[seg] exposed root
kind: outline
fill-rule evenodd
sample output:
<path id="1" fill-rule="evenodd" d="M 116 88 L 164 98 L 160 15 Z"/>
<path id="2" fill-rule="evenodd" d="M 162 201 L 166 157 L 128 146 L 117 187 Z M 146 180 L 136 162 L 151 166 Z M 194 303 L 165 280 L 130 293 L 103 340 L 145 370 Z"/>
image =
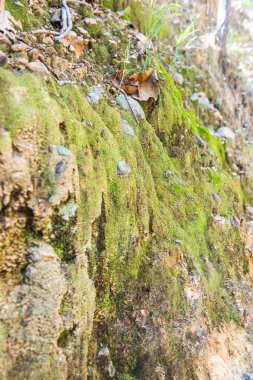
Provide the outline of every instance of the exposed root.
<path id="1" fill-rule="evenodd" d="M 65 13 L 66 15 L 66 23 L 64 19 L 63 22 L 63 27 L 67 25 L 66 29 L 60 35 L 54 38 L 58 41 L 67 36 L 71 30 L 73 25 L 70 10 L 67 4 L 66 0 L 62 0 L 62 6 L 65 12 L 62 12 L 62 17 L 65 17 Z"/>

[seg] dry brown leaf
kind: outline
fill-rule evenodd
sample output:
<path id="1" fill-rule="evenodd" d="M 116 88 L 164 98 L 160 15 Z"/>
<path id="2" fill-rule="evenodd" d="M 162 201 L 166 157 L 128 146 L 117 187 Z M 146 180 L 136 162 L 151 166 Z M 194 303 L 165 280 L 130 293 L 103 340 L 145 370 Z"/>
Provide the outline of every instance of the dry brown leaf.
<path id="1" fill-rule="evenodd" d="M 76 58 L 78 59 L 83 52 L 84 48 L 85 45 L 84 40 L 83 38 L 79 36 L 80 37 L 78 37 L 72 42 L 71 46 L 73 46 L 75 50 Z"/>
<path id="2" fill-rule="evenodd" d="M 18 21 L 11 15 L 9 11 L 3 10 L 4 11 L 0 11 L 0 29 L 2 32 L 6 32 L 10 31 L 14 33 L 16 32 L 16 31 L 15 27 L 21 29 L 22 29 L 22 25 L 20 21 Z"/>
<path id="3" fill-rule="evenodd" d="M 134 98 L 141 101 L 146 101 L 150 99 L 151 98 L 155 100 L 157 100 L 158 97 L 160 92 L 159 80 L 156 71 L 153 71 L 146 81 L 143 82 L 138 91 L 138 95 L 133 95 L 133 99 Z"/>
<path id="4" fill-rule="evenodd" d="M 131 95 L 132 97 L 141 101 L 146 101 L 151 98 L 157 100 L 159 93 L 159 80 L 156 73 L 152 67 L 143 73 L 136 73 L 129 75 L 124 76 L 122 70 L 117 71 L 110 79 L 115 86 L 124 90 L 126 94 Z"/>
<path id="5" fill-rule="evenodd" d="M 66 47 L 69 47 L 71 51 L 75 52 L 77 60 L 79 58 L 82 53 L 84 49 L 85 43 L 83 37 L 79 36 L 74 32 L 73 31 L 61 39 L 61 43 Z"/>

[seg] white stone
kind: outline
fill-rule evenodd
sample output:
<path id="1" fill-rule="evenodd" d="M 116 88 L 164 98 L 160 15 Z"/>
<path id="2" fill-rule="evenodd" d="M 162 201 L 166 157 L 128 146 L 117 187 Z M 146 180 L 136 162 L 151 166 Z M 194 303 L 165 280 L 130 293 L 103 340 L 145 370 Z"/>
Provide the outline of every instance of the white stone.
<path id="1" fill-rule="evenodd" d="M 235 134 L 230 128 L 226 127 L 222 127 L 220 128 L 216 131 L 216 135 L 222 139 L 227 139 L 234 140 L 235 138 Z"/>

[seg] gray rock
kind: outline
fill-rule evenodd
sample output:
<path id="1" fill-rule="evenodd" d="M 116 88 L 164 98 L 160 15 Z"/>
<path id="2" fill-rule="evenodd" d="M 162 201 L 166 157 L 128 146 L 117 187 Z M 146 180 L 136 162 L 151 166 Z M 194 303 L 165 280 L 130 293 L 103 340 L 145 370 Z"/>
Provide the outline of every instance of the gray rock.
<path id="1" fill-rule="evenodd" d="M 61 145 L 57 145 L 57 151 L 59 155 L 68 156 L 72 156 L 72 152 L 63 146 Z"/>
<path id="2" fill-rule="evenodd" d="M 55 11 L 54 12 L 50 18 L 50 22 L 55 28 L 59 28 L 60 29 L 62 25 L 61 22 L 61 9 L 58 9 Z"/>
<path id="3" fill-rule="evenodd" d="M 130 166 L 123 161 L 119 161 L 117 165 L 117 171 L 118 175 L 129 175 L 131 173 L 131 169 Z"/>
<path id="4" fill-rule="evenodd" d="M 222 139 L 227 139 L 234 140 L 235 138 L 235 134 L 230 128 L 226 127 L 222 127 L 220 128 L 216 131 L 216 135 Z"/>
<path id="5" fill-rule="evenodd" d="M 197 93 L 195 93 L 193 94 L 188 98 L 193 102 L 197 102 L 199 98 L 198 94 Z"/>
<path id="6" fill-rule="evenodd" d="M 6 54 L 4 52 L 0 51 L 0 66 L 3 66 L 8 63 L 8 58 Z"/>
<path id="7" fill-rule="evenodd" d="M 78 207 L 76 203 L 72 200 L 70 201 L 59 209 L 59 215 L 64 219 L 62 220 L 69 221 L 71 217 L 72 218 L 75 217 Z"/>
<path id="8" fill-rule="evenodd" d="M 164 173 L 164 178 L 168 178 L 173 174 L 172 171 L 168 170 L 165 170 Z"/>
<path id="9" fill-rule="evenodd" d="M 179 185 L 184 186 L 184 185 L 183 181 L 179 178 L 176 178 L 176 182 L 177 181 Z"/>
<path id="10" fill-rule="evenodd" d="M 86 248 L 86 252 L 89 253 L 92 251 L 92 244 L 90 239 L 87 243 Z"/>
<path id="11" fill-rule="evenodd" d="M 244 380 L 253 380 L 253 374 L 246 374 L 244 378 Z"/>
<path id="12" fill-rule="evenodd" d="M 105 93 L 105 92 L 103 88 L 96 86 L 91 86 L 91 92 L 96 94 L 100 96 L 101 98 Z"/>
<path id="13" fill-rule="evenodd" d="M 214 200 L 218 203 L 221 203 L 221 197 L 217 194 L 213 194 L 213 196 Z"/>
<path id="14" fill-rule="evenodd" d="M 109 357 L 110 353 L 108 348 L 104 346 L 105 347 L 102 347 L 98 353 L 98 357 L 105 356 L 105 357 Z"/>
<path id="15" fill-rule="evenodd" d="M 35 73 L 42 74 L 44 75 L 49 73 L 46 67 L 42 62 L 38 61 L 32 61 L 34 62 L 30 62 L 27 66 L 27 67 L 30 71 Z"/>
<path id="16" fill-rule="evenodd" d="M 182 75 L 181 74 L 176 72 L 173 76 L 173 80 L 180 85 L 182 85 L 184 83 L 184 79 Z"/>
<path id="17" fill-rule="evenodd" d="M 86 98 L 91 105 L 97 105 L 102 98 L 104 94 L 105 93 L 103 88 L 96 86 L 91 86 L 91 91 L 87 94 Z"/>
<path id="18" fill-rule="evenodd" d="M 253 206 L 247 206 L 246 209 L 247 213 L 252 217 L 253 217 Z"/>
<path id="19" fill-rule="evenodd" d="M 253 96 L 253 82 L 248 81 L 246 84 L 247 91 L 250 96 Z"/>
<path id="20" fill-rule="evenodd" d="M 87 101 L 91 104 L 89 105 L 97 105 L 99 103 L 100 97 L 97 93 L 90 92 L 92 93 L 88 93 L 86 96 Z"/>
<path id="21" fill-rule="evenodd" d="M 138 101 L 131 98 L 132 97 L 127 96 L 128 101 L 127 102 L 126 97 L 122 94 L 118 96 L 116 100 L 119 106 L 125 110 L 131 112 L 131 110 L 128 104 L 128 102 L 131 106 L 133 111 L 137 117 L 137 118 L 142 119 L 146 118 L 145 117 L 145 114 L 141 106 L 138 102 Z"/>
<path id="22" fill-rule="evenodd" d="M 133 129 L 126 120 L 122 120 L 123 129 L 122 127 L 122 129 L 125 134 L 130 136 L 133 137 L 135 136 L 135 133 Z"/>
<path id="23" fill-rule="evenodd" d="M 176 244 L 181 245 L 182 243 L 182 241 L 177 239 L 175 241 Z"/>
<path id="24" fill-rule="evenodd" d="M 27 44 L 23 43 L 16 43 L 18 44 L 14 44 L 11 46 L 11 50 L 14 52 L 20 52 L 25 51 L 30 47 Z"/>
<path id="25" fill-rule="evenodd" d="M 60 174 L 67 170 L 68 166 L 66 162 L 63 160 L 62 160 L 58 162 L 55 167 L 55 172 L 56 174 Z"/>
<path id="26" fill-rule="evenodd" d="M 237 228 L 241 227 L 240 226 L 240 220 L 235 216 L 233 216 L 233 217 L 230 221 L 233 226 Z"/>
<path id="27" fill-rule="evenodd" d="M 205 106 L 203 107 L 209 106 L 210 103 L 208 98 L 204 97 L 199 97 L 198 100 L 198 102 L 200 106 Z"/>

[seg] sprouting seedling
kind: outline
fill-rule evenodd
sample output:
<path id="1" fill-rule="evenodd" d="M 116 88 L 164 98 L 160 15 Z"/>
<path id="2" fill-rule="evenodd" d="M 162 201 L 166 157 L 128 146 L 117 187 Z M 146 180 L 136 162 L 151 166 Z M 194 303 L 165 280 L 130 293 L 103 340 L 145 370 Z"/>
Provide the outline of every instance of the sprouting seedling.
<path id="1" fill-rule="evenodd" d="M 180 34 L 175 45 L 176 49 L 183 49 L 190 46 L 196 39 L 197 38 L 196 34 L 198 30 L 199 29 L 195 29 L 195 24 L 197 20 L 197 18 L 191 22 Z"/>

